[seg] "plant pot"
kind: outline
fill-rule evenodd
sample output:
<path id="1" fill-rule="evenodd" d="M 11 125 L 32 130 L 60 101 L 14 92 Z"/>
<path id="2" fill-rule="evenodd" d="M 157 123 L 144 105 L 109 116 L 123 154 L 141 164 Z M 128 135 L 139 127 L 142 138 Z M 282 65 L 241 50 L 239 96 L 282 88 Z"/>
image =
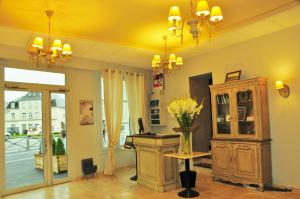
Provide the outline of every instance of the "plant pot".
<path id="1" fill-rule="evenodd" d="M 67 171 L 67 156 L 65 155 L 55 155 L 57 156 L 52 156 L 52 169 L 54 173 L 58 173 L 62 172 Z"/>
<path id="2" fill-rule="evenodd" d="M 52 169 L 54 173 L 58 173 L 62 172 L 67 171 L 68 168 L 66 167 L 68 166 L 67 161 L 67 155 L 54 155 L 56 156 L 52 156 Z M 43 170 L 44 168 L 44 154 L 34 154 L 35 166 L 36 170 L 37 169 Z"/>
<path id="3" fill-rule="evenodd" d="M 194 171 L 182 171 L 181 173 L 180 171 L 180 176 L 181 184 L 183 188 L 191 188 L 195 187 L 196 176 L 196 172 Z"/>
<path id="4" fill-rule="evenodd" d="M 43 170 L 44 168 L 44 154 L 34 154 L 35 168 L 38 169 Z"/>

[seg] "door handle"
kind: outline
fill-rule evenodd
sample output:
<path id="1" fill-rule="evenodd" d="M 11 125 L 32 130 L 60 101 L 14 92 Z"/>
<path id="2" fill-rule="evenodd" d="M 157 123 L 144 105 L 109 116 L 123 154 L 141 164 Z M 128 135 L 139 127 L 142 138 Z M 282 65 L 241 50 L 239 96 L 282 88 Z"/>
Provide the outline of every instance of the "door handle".
<path id="1" fill-rule="evenodd" d="M 45 138 L 41 139 L 43 140 L 44 150 L 43 152 L 46 153 L 47 152 L 47 148 L 48 144 L 47 143 L 47 139 Z"/>

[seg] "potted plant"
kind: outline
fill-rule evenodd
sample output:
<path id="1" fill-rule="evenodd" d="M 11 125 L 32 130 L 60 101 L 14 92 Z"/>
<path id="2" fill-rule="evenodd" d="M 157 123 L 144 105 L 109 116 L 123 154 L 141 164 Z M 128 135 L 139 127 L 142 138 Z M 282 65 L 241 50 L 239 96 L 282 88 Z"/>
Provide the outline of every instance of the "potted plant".
<path id="1" fill-rule="evenodd" d="M 52 169 L 54 173 L 59 173 L 65 171 L 67 171 L 67 158 L 65 149 L 64 144 L 61 138 L 58 138 L 56 142 L 54 152 L 52 158 Z"/>
<path id="2" fill-rule="evenodd" d="M 201 103 L 202 104 L 197 104 L 196 100 L 189 98 L 184 98 L 180 99 L 177 99 L 171 102 L 167 108 L 172 117 L 178 122 L 179 127 L 172 129 L 175 131 L 181 133 L 182 137 L 182 147 L 181 145 L 183 155 L 189 156 L 193 152 L 190 144 L 190 138 L 191 132 L 194 132 L 193 123 L 194 119 L 199 116 L 199 115 L 203 107 L 204 98 Z M 182 197 L 189 196 L 194 197 L 200 194 L 190 189 L 195 187 L 196 176 L 196 172 L 190 170 L 189 165 L 189 160 L 188 157 L 185 161 L 185 166 L 186 170 L 180 172 L 181 186 L 187 189 L 177 194 Z"/>
<path id="3" fill-rule="evenodd" d="M 56 142 L 54 138 L 52 141 L 52 169 L 54 173 L 59 173 L 65 171 L 67 171 L 67 158 L 65 149 L 64 144 L 61 138 L 58 138 Z M 39 152 L 38 154 L 34 154 L 35 164 L 35 168 L 43 170 L 44 168 L 44 156 L 45 154 L 41 152 L 42 150 L 42 145 L 41 143 Z"/>

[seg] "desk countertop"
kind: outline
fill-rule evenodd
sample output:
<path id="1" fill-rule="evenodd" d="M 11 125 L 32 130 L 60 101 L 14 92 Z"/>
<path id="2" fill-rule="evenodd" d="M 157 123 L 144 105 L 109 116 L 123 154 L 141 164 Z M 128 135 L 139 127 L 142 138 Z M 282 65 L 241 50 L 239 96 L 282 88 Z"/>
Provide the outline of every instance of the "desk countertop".
<path id="1" fill-rule="evenodd" d="M 176 138 L 181 136 L 178 134 L 179 135 L 175 134 L 154 134 L 156 135 L 152 134 L 135 134 L 137 135 L 132 135 L 129 137 L 138 138 L 142 138 L 157 139 L 161 139 Z"/>

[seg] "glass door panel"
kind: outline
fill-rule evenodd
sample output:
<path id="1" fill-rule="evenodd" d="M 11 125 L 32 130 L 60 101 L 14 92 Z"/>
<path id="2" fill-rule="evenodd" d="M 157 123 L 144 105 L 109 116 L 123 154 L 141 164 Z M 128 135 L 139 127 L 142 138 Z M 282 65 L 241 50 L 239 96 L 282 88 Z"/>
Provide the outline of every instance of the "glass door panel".
<path id="1" fill-rule="evenodd" d="M 46 183 L 44 175 L 45 152 L 43 124 L 42 94 L 41 92 L 21 91 L 11 91 L 7 90 L 4 92 L 5 100 L 5 132 L 5 188 L 6 190 L 19 189 L 25 187 L 44 184 Z"/>
<path id="2" fill-rule="evenodd" d="M 51 93 L 51 126 L 52 148 L 52 169 L 53 179 L 54 181 L 60 179 L 62 179 L 68 177 L 68 169 L 67 146 L 67 142 L 66 119 L 66 107 L 65 103 L 66 99 L 65 93 Z"/>
<path id="3" fill-rule="evenodd" d="M 253 96 L 253 92 L 250 88 L 249 90 L 241 91 L 240 91 L 236 93 L 237 105 L 237 110 L 238 130 L 238 134 L 245 135 L 253 135 L 256 133 L 255 130 L 255 126 L 254 109 Z"/>
<path id="4" fill-rule="evenodd" d="M 228 93 L 223 93 L 225 94 L 218 94 L 214 97 L 216 97 L 216 115 L 217 129 L 217 133 L 220 134 L 231 134 L 231 124 L 230 122 L 231 118 L 230 114 L 229 95 Z"/>

